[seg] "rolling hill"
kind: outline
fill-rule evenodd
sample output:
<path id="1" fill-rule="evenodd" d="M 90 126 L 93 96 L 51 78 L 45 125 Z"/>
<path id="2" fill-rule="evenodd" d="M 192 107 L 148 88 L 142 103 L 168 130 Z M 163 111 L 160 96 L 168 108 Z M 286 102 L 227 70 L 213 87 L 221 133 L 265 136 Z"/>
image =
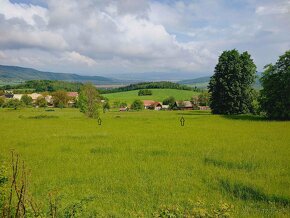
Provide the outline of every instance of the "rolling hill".
<path id="1" fill-rule="evenodd" d="M 210 76 L 204 76 L 206 77 L 201 77 L 193 79 L 182 80 L 176 83 L 178 83 L 183 85 L 187 85 L 191 87 L 196 87 L 202 89 L 207 89 L 209 81 L 210 81 Z M 258 71 L 256 75 L 257 77 L 253 85 L 254 88 L 256 89 L 260 89 L 261 87 L 260 81 L 259 80 L 261 76 L 262 73 Z"/>
<path id="2" fill-rule="evenodd" d="M 152 90 L 152 95 L 146 96 L 138 96 L 138 91 L 140 90 L 135 90 L 123 92 L 112 93 L 108 94 L 104 94 L 103 96 L 107 98 L 112 102 L 116 102 L 117 101 L 122 102 L 126 102 L 127 104 L 131 104 L 134 100 L 138 99 L 143 100 L 151 100 L 158 101 L 162 102 L 165 98 L 167 98 L 171 96 L 175 97 L 176 100 L 190 100 L 192 96 L 196 96 L 200 93 L 192 91 L 187 90 L 167 89 L 149 89 Z"/>
<path id="3" fill-rule="evenodd" d="M 59 73 L 49 72 L 45 72 L 37 70 L 31 68 L 27 68 L 15 66 L 8 66 L 0 65 L 0 84 L 15 84 L 20 83 L 24 81 L 35 80 L 59 80 L 66 81 L 87 82 L 91 82 L 95 84 L 117 84 L 128 83 L 128 82 L 106 77 L 98 76 L 84 76 L 76 74 Z"/>

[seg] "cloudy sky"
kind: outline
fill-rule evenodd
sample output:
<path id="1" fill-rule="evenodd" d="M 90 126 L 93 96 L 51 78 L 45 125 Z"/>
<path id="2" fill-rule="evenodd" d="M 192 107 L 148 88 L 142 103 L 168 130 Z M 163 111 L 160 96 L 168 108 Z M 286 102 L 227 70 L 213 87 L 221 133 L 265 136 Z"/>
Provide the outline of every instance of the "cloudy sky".
<path id="1" fill-rule="evenodd" d="M 249 51 L 260 71 L 267 64 L 273 62 L 290 47 L 290 0 L 183 0 L 177 1 L 169 0 L 45 0 L 0 0 L 0 64 L 24 66 L 48 71 L 74 73 L 86 75 L 102 75 L 130 73 L 163 72 L 189 73 L 193 75 L 208 75 L 212 73 L 218 57 L 222 51 L 236 48 L 240 51 Z"/>

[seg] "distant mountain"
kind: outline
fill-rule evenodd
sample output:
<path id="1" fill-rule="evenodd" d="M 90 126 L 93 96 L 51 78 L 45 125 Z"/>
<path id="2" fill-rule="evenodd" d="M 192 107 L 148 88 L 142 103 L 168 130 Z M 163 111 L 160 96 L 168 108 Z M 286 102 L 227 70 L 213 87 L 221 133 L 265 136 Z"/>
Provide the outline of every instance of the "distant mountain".
<path id="1" fill-rule="evenodd" d="M 201 76 L 204 74 L 198 73 L 194 73 L 196 74 L 184 72 L 145 72 L 143 73 L 131 73 L 111 74 L 110 76 L 114 78 L 121 78 L 125 80 L 128 80 L 138 82 L 143 82 L 162 81 L 168 81 L 175 82 L 186 79 L 190 79 L 194 76 Z"/>
<path id="2" fill-rule="evenodd" d="M 15 66 L 8 66 L 0 65 L 0 81 L 2 84 L 9 83 L 19 83 L 24 81 L 33 80 L 57 80 L 68 81 L 87 82 L 91 82 L 95 84 L 120 84 L 124 83 L 127 84 L 130 82 L 126 81 L 123 81 L 111 78 L 104 77 L 100 76 L 84 76 L 75 74 L 59 73 L 49 72 L 45 72 L 37 70 L 31 68 L 27 68 Z"/>
<path id="3" fill-rule="evenodd" d="M 182 84 L 188 85 L 187 84 L 203 83 L 208 83 L 210 80 L 210 76 L 204 76 L 206 77 L 201 77 L 193 79 L 183 80 L 182 80 L 177 83 Z"/>
<path id="4" fill-rule="evenodd" d="M 210 80 L 210 76 L 204 76 L 206 77 L 201 77 L 193 79 L 183 80 L 182 80 L 178 82 L 177 83 L 185 85 L 188 85 L 192 87 L 198 87 L 196 88 L 206 89 Z M 254 83 L 254 88 L 259 89 L 261 88 L 261 85 L 259 80 L 261 76 L 262 73 L 261 72 L 257 72 L 257 77 Z"/>

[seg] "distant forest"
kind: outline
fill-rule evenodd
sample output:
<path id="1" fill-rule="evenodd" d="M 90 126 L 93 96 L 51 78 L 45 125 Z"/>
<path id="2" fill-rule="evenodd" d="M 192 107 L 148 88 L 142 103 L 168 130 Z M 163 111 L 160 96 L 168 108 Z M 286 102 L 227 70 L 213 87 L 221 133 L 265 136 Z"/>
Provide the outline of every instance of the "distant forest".
<path id="1" fill-rule="evenodd" d="M 56 81 L 54 80 L 33 80 L 31 81 L 26 81 L 23 83 L 15 85 L 8 85 L 0 87 L 0 89 L 5 90 L 14 90 L 14 93 L 25 93 L 33 91 L 38 92 L 44 92 L 49 91 L 47 92 L 52 92 L 60 90 L 75 92 L 79 92 L 84 83 L 78 82 Z"/>
<path id="2" fill-rule="evenodd" d="M 49 80 L 33 80 L 31 81 L 27 81 L 21 84 L 13 85 L 8 85 L 0 87 L 0 89 L 5 90 L 14 90 L 14 93 L 27 93 L 32 91 L 39 92 L 52 92 L 60 90 L 69 91 L 79 92 L 84 83 L 76 82 L 59 81 Z M 160 82 L 144 82 L 130 85 L 123 87 L 108 89 L 99 89 L 98 91 L 102 94 L 121 92 L 143 89 L 169 89 L 188 90 L 199 91 L 195 88 L 192 88 L 188 86 L 176 83 L 165 81 Z"/>
<path id="3" fill-rule="evenodd" d="M 162 81 L 160 82 L 144 82 L 135 84 L 131 84 L 127 86 L 123 87 L 116 88 L 110 89 L 104 89 L 100 90 L 100 93 L 103 94 L 112 93 L 129 91 L 133 90 L 146 89 L 173 89 L 184 90 L 188 90 L 199 91 L 195 88 L 192 88 L 188 86 L 176 83 L 166 81 Z"/>

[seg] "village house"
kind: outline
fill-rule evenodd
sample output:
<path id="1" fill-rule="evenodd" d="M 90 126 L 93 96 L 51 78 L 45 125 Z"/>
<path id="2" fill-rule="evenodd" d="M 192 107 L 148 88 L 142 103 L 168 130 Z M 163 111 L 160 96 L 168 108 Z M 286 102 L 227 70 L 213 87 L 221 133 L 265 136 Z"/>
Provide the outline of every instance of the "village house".
<path id="1" fill-rule="evenodd" d="M 169 105 L 162 105 L 162 110 L 169 110 Z"/>
<path id="2" fill-rule="evenodd" d="M 157 110 L 161 110 L 162 108 L 162 104 L 159 102 L 158 102 L 151 100 L 143 100 L 144 108 L 146 109 Z"/>
<path id="3" fill-rule="evenodd" d="M 73 107 L 75 105 L 76 101 L 78 98 L 78 92 L 67 92 L 67 96 L 69 97 L 68 105 L 71 107 Z"/>
<path id="4" fill-rule="evenodd" d="M 36 101 L 38 97 L 44 97 L 40 94 L 36 93 L 31 93 L 33 94 L 28 94 L 28 96 L 30 96 L 32 98 L 33 102 L 37 102 Z"/>
<path id="5" fill-rule="evenodd" d="M 120 107 L 119 110 L 120 112 L 124 112 L 129 110 L 128 107 Z"/>
<path id="6" fill-rule="evenodd" d="M 174 109 L 185 110 L 193 110 L 193 105 L 191 101 L 176 101 L 173 107 Z"/>
<path id="7" fill-rule="evenodd" d="M 14 94 L 13 97 L 13 99 L 16 99 L 21 100 L 21 99 L 23 95 L 24 94 Z"/>
<path id="8" fill-rule="evenodd" d="M 50 95 L 46 95 L 45 98 L 46 101 L 49 106 L 53 106 L 53 97 Z"/>

